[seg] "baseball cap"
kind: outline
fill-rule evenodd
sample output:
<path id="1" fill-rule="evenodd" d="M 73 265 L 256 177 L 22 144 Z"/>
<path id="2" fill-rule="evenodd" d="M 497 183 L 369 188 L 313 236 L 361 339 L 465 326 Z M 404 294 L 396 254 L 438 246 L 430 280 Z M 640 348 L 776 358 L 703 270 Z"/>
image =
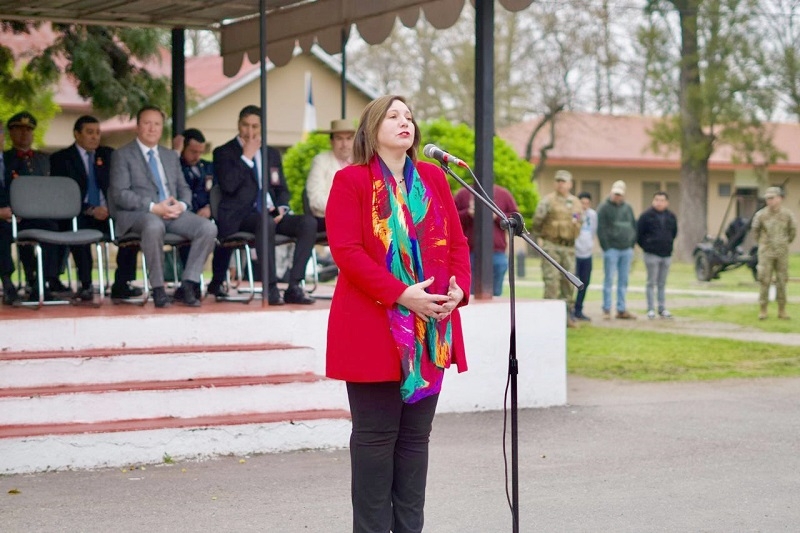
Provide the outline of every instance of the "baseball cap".
<path id="1" fill-rule="evenodd" d="M 611 190 L 611 194 L 617 194 L 625 196 L 626 192 L 626 186 L 625 182 L 621 180 L 616 180 L 612 185 Z"/>
<path id="2" fill-rule="evenodd" d="M 774 187 L 774 186 L 766 189 L 764 196 L 765 200 L 767 198 L 772 198 L 778 196 L 783 196 L 783 193 L 780 187 Z"/>
<path id="3" fill-rule="evenodd" d="M 570 172 L 565 170 L 559 170 L 555 173 L 554 180 L 556 181 L 571 182 L 572 180 L 572 176 Z"/>

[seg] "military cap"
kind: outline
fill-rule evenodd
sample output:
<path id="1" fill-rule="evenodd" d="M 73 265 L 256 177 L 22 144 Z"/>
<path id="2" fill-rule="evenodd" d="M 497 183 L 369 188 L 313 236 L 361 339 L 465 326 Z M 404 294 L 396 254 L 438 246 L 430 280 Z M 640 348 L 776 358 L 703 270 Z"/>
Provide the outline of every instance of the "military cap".
<path id="1" fill-rule="evenodd" d="M 563 170 L 559 170 L 555 173 L 554 180 L 556 181 L 571 182 L 572 180 L 572 175 L 569 171 Z"/>
<path id="2" fill-rule="evenodd" d="M 781 188 L 779 187 L 774 187 L 774 186 L 766 189 L 764 196 L 766 200 L 766 198 L 772 198 L 778 196 L 783 196 L 783 192 Z"/>
<path id="3" fill-rule="evenodd" d="M 12 116 L 7 122 L 7 128 L 11 128 L 16 126 L 20 126 L 29 127 L 35 129 L 37 125 L 37 121 L 35 117 L 30 113 L 26 111 L 22 111 Z"/>

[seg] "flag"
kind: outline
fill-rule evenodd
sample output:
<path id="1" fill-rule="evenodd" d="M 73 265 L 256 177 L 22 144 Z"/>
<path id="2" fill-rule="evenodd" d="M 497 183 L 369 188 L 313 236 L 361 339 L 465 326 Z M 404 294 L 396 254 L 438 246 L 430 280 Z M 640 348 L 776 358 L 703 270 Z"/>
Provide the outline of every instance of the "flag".
<path id="1" fill-rule="evenodd" d="M 316 111 L 313 100 L 311 72 L 306 72 L 305 79 L 306 90 L 305 92 L 306 98 L 305 102 L 304 119 L 302 140 L 306 140 L 309 134 L 317 129 Z"/>

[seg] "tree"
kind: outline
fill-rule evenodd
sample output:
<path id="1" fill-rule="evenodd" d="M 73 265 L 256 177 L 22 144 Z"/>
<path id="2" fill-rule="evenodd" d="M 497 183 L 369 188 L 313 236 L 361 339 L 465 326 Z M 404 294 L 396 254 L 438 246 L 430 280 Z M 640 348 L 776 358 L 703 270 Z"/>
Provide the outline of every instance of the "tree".
<path id="1" fill-rule="evenodd" d="M 155 104 L 168 111 L 171 104 L 168 78 L 153 75 L 140 65 L 160 58 L 159 41 L 163 31 L 150 28 L 108 27 L 73 24 L 53 24 L 54 39 L 52 43 L 40 50 L 32 50 L 30 56 L 19 66 L 8 46 L 0 45 L 0 95 L 20 103 L 56 81 L 63 72 L 76 80 L 79 96 L 91 100 L 97 112 L 108 115 L 127 114 L 133 116 L 144 104 Z M 40 24 L 0 21 L 0 27 L 6 33 L 29 34 L 40 29 Z"/>
<path id="2" fill-rule="evenodd" d="M 800 0 L 762 0 L 762 7 L 768 38 L 763 40 L 768 48 L 769 64 L 772 70 L 771 74 L 778 89 L 782 107 L 800 121 Z"/>
<path id="3" fill-rule="evenodd" d="M 677 67 L 679 74 L 678 115 L 666 115 L 651 133 L 653 151 L 671 151 L 679 147 L 681 159 L 681 182 L 682 198 L 679 216 L 678 257 L 685 259 L 690 258 L 695 245 L 703 239 L 707 231 L 708 164 L 713 151 L 722 144 L 732 147 L 738 160 L 764 164 L 773 163 L 781 154 L 774 148 L 762 120 L 771 113 L 773 106 L 772 92 L 762 85 L 762 76 L 765 60 L 758 42 L 759 35 L 751 15 L 758 3 L 753 0 L 650 0 L 648 8 L 652 13 L 659 12 L 666 17 L 677 12 L 680 31 L 680 55 Z"/>

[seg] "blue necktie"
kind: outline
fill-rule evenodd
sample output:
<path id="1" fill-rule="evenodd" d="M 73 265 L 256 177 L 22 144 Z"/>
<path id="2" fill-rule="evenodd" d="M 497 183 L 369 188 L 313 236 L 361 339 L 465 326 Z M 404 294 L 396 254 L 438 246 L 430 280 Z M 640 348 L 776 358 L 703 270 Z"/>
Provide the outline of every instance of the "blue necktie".
<path id="1" fill-rule="evenodd" d="M 257 212 L 261 213 L 263 208 L 263 192 L 261 188 L 261 182 L 259 174 L 259 162 L 255 156 L 254 158 L 253 175 L 258 187 L 258 191 L 257 198 L 255 203 L 255 207 Z"/>
<path id="2" fill-rule="evenodd" d="M 87 203 L 92 206 L 100 206 L 100 191 L 97 183 L 95 171 L 95 154 L 91 151 L 87 153 Z"/>
<path id="3" fill-rule="evenodd" d="M 159 202 L 162 202 L 167 199 L 167 196 L 162 182 L 157 160 L 155 156 L 155 152 L 152 148 L 148 153 L 148 161 L 156 183 L 158 188 L 159 198 Z"/>

